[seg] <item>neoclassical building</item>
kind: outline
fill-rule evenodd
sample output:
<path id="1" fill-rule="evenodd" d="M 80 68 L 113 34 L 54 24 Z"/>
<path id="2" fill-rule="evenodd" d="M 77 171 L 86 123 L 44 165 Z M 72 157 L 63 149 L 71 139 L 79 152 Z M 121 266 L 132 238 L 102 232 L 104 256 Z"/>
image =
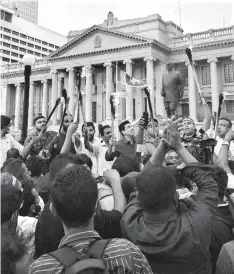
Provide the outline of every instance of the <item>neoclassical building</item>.
<path id="1" fill-rule="evenodd" d="M 111 119 L 111 113 L 109 101 L 110 96 L 113 92 L 120 91 L 126 92 L 126 98 L 121 98 L 118 108 L 118 120 L 129 119 L 133 121 L 140 116 L 147 106 L 145 96 L 140 88 L 134 87 L 127 87 L 119 83 L 119 70 L 116 70 L 116 66 L 138 80 L 142 80 L 149 85 L 152 91 L 151 98 L 155 114 L 164 115 L 165 110 L 160 92 L 162 75 L 165 70 L 165 64 L 169 61 L 173 61 L 176 70 L 181 72 L 185 85 L 184 97 L 177 112 L 182 115 L 188 115 L 197 121 L 201 121 L 203 116 L 191 67 L 185 53 L 185 47 L 192 47 L 198 78 L 213 112 L 217 110 L 219 93 L 223 91 L 226 95 L 222 110 L 222 115 L 234 120 L 234 26 L 221 29 L 213 29 L 202 32 L 183 34 L 183 30 L 171 21 L 167 22 L 163 21 L 160 15 L 152 15 L 147 17 L 120 21 L 110 12 L 103 24 L 93 26 L 85 30 L 69 32 L 67 43 L 42 60 L 37 60 L 32 70 L 30 90 L 29 121 L 29 126 L 33 125 L 33 117 L 42 114 L 47 117 L 54 105 L 57 98 L 61 96 L 61 90 L 65 87 L 70 98 L 69 109 L 71 113 L 75 114 L 77 102 L 76 92 L 77 88 L 77 70 L 86 67 L 86 77 L 82 78 L 81 89 L 84 95 L 86 119 L 97 123 Z M 24 69 L 22 64 L 10 64 L 2 67 L 1 76 L 1 113 L 12 117 L 15 128 L 20 128 L 23 102 L 24 78 Z M 55 126 L 62 117 L 61 105 L 51 120 Z"/>

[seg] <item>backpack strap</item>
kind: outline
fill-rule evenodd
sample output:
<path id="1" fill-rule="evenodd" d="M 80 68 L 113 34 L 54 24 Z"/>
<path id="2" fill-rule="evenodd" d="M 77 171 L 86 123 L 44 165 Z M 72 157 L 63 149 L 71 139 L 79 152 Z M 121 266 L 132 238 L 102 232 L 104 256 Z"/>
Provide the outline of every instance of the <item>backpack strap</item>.
<path id="1" fill-rule="evenodd" d="M 105 249 L 109 243 L 110 243 L 111 239 L 100 239 L 102 240 L 98 240 L 93 243 L 87 254 L 88 257 L 90 257 L 98 259 L 102 259 L 102 256 Z"/>
<path id="2" fill-rule="evenodd" d="M 73 274 L 82 273 L 82 271 L 89 270 L 97 270 L 101 271 L 105 274 L 108 273 L 104 264 L 102 260 L 98 259 L 84 259 L 75 263 L 65 270 L 65 274 Z"/>
<path id="3" fill-rule="evenodd" d="M 49 254 L 59 261 L 67 268 L 74 264 L 75 262 L 80 260 L 82 258 L 79 255 L 73 248 L 69 247 L 64 247 L 62 248 L 50 253 Z"/>

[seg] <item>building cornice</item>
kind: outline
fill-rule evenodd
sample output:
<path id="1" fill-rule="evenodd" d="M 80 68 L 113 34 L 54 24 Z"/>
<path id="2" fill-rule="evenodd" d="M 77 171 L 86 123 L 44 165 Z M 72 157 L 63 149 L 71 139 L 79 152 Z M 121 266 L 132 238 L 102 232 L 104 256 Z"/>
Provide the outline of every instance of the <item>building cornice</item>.
<path id="1" fill-rule="evenodd" d="M 152 44 L 154 42 L 145 42 L 147 43 L 142 43 L 134 45 L 130 45 L 122 47 L 115 48 L 102 50 L 98 51 L 88 52 L 77 54 L 66 56 L 51 57 L 50 60 L 66 60 L 71 59 L 82 56 L 98 55 L 103 53 L 108 52 L 116 51 L 131 48 L 142 47 L 147 46 Z"/>
<path id="2" fill-rule="evenodd" d="M 23 77 L 24 75 L 24 70 L 19 70 L 21 71 L 14 71 L 2 73 L 0 76 L 1 79 L 9 78 L 14 77 Z M 50 71 L 50 68 L 46 67 L 47 68 L 40 68 L 33 70 L 32 69 L 31 75 L 36 75 L 42 73 L 46 73 Z"/>
<path id="3" fill-rule="evenodd" d="M 230 44 L 234 43 L 234 40 L 232 39 L 229 40 L 217 41 L 216 41 L 204 43 L 198 44 L 194 44 L 193 46 L 193 50 L 196 49 L 212 47 L 217 46 L 223 45 Z M 186 44 L 180 47 L 171 48 L 170 51 L 171 52 L 179 52 L 184 51 L 187 46 L 188 48 L 188 45 Z"/>

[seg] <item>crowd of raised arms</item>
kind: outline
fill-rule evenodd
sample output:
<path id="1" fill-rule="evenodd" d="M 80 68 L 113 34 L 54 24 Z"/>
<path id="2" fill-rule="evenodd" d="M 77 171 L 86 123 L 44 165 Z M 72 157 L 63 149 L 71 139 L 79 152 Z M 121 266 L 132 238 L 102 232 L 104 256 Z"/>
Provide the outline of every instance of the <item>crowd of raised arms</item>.
<path id="1" fill-rule="evenodd" d="M 135 127 L 127 120 L 121 122 L 118 128 L 120 137 L 117 142 L 110 125 L 99 125 L 97 129 L 93 123 L 89 121 L 82 125 L 74 121 L 71 114 L 65 114 L 60 134 L 47 130 L 45 117 L 39 116 L 34 119 L 34 131 L 27 136 L 23 145 L 17 142 L 9 132 L 12 119 L 1 114 L 1 270 L 3 274 L 118 273 L 199 274 L 234 274 L 234 156 L 234 133 L 231 121 L 223 116 L 219 120 L 216 135 L 214 131 L 210 110 L 202 93 L 202 106 L 205 118 L 201 128 L 196 128 L 195 122 L 189 117 L 170 117 L 162 122 L 142 116 Z"/>

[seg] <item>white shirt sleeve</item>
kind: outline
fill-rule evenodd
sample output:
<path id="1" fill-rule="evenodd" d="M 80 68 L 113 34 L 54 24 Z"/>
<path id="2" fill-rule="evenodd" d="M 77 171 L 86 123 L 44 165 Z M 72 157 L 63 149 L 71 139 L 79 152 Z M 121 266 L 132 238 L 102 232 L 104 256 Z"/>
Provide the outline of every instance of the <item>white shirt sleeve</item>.
<path id="1" fill-rule="evenodd" d="M 20 153 L 21 155 L 24 148 L 24 146 L 22 145 L 14 139 L 14 137 L 10 135 L 11 137 L 12 147 L 18 149 Z"/>
<path id="2" fill-rule="evenodd" d="M 228 179 L 227 188 L 231 188 L 234 189 L 234 174 L 230 173 L 227 173 Z"/>

